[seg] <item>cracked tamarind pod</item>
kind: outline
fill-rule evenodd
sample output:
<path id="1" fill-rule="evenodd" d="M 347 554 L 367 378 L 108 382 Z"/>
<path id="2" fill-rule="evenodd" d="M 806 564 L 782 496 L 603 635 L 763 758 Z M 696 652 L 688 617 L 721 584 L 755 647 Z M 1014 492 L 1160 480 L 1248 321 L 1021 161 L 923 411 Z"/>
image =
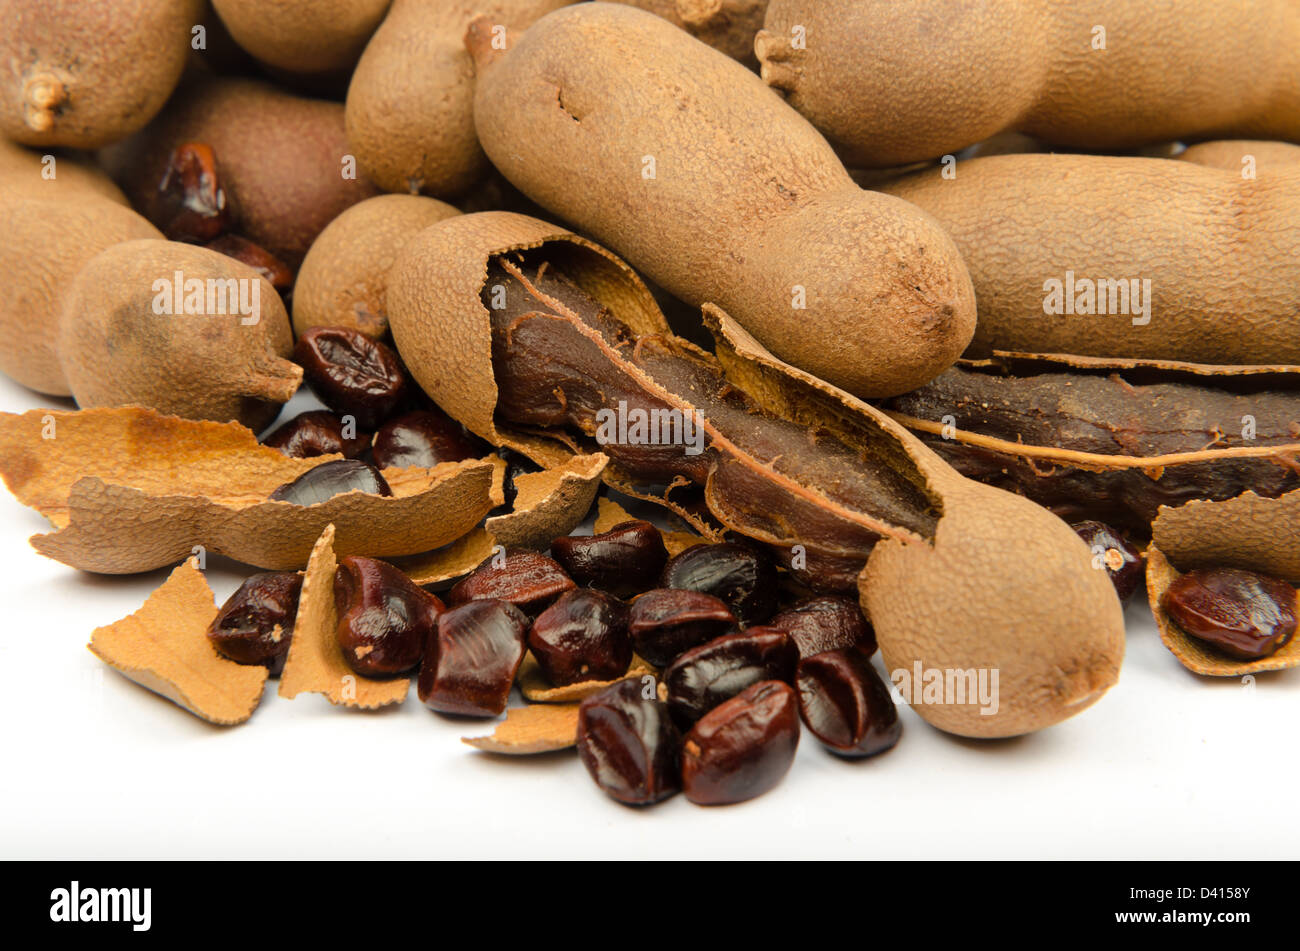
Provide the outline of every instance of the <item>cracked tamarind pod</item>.
<path id="1" fill-rule="evenodd" d="M 1192 383 L 1166 372 L 1156 382 L 1132 383 L 1119 373 L 1045 372 L 1028 375 L 1009 375 L 956 366 L 923 388 L 884 404 L 896 419 L 919 433 L 928 446 L 966 476 L 1023 494 L 1070 520 L 1097 519 L 1146 537 L 1160 506 L 1177 506 L 1196 499 L 1225 500 L 1248 490 L 1272 499 L 1300 486 L 1300 371 L 1289 374 L 1230 373 L 1200 376 Z M 1228 387 L 1251 387 L 1247 392 L 1235 392 Z"/>
<path id="2" fill-rule="evenodd" d="M 1022 132 L 1057 146 L 1111 152 L 1170 141 L 1235 136 L 1300 140 L 1300 7 L 1291 0 L 1217 0 L 1211 3 L 1132 0 L 989 0 L 976 4 L 956 4 L 949 0 L 771 0 L 755 44 L 764 79 L 826 135 L 852 163 L 880 167 L 938 158 L 1005 131 Z"/>
<path id="3" fill-rule="evenodd" d="M 1123 652 L 1122 610 L 1106 573 L 1092 570 L 1090 549 L 1064 522 L 1024 498 L 963 478 L 890 418 L 839 389 L 777 360 L 717 308 L 706 308 L 706 318 L 717 339 L 717 358 L 670 334 L 646 287 L 627 266 L 597 245 L 543 222 L 510 213 L 489 212 L 450 218 L 421 232 L 399 255 L 389 276 L 390 327 L 413 376 L 435 401 L 479 436 L 538 458 L 592 446 L 609 456 L 609 484 L 764 542 L 805 578 L 832 589 L 854 585 L 875 627 L 887 669 L 998 670 L 1001 695 L 997 711 L 982 712 L 975 699 L 917 706 L 919 714 L 942 729 L 968 736 L 1008 736 L 1047 727 L 1091 705 L 1115 682 Z M 668 428 L 635 427 L 656 412 Z M 695 496 L 700 506 L 685 506 L 679 493 Z"/>
<path id="4" fill-rule="evenodd" d="M 1206 364 L 1300 364 L 1300 167 L 1280 166 L 1247 180 L 1237 173 L 1170 159 L 1053 154 L 1021 154 L 978 158 L 896 180 L 880 188 L 925 209 L 942 223 L 961 251 L 974 282 L 978 303 L 978 324 L 968 355 L 986 357 L 992 351 L 1133 358 Z"/>
<path id="5" fill-rule="evenodd" d="M 975 300 L 964 264 L 951 240 L 931 217 L 905 202 L 858 188 L 825 139 L 754 74 L 666 21 L 636 8 L 608 3 L 583 3 L 557 11 L 534 23 L 505 55 L 492 48 L 489 20 L 476 20 L 467 39 L 478 70 L 474 118 L 480 141 L 495 166 L 528 197 L 622 255 L 648 278 L 691 306 L 714 302 L 781 358 L 861 397 L 890 397 L 922 385 L 955 362 L 974 331 Z M 581 169 L 581 186 L 573 186 L 573 169 Z"/>

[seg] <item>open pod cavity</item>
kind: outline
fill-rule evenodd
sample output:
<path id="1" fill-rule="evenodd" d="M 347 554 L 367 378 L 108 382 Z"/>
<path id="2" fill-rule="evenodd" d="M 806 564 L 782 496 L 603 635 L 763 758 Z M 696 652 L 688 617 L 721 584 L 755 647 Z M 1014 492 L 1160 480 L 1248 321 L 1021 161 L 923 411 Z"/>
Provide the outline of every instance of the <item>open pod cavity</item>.
<path id="1" fill-rule="evenodd" d="M 1199 675 L 1228 677 L 1300 666 L 1300 638 L 1295 637 L 1272 655 L 1250 661 L 1231 657 L 1186 633 L 1169 617 L 1161 602 L 1168 587 L 1184 573 L 1199 568 L 1228 567 L 1260 572 L 1300 587 L 1300 489 L 1275 498 L 1264 498 L 1250 491 L 1227 501 L 1194 501 L 1177 508 L 1162 508 L 1152 527 L 1152 544 L 1148 549 L 1147 585 L 1149 601 L 1163 642 L 1185 667 Z"/>
<path id="2" fill-rule="evenodd" d="M 885 403 L 887 411 L 964 475 L 1023 494 L 1070 519 L 1098 519 L 1145 538 L 1160 506 L 1178 506 L 1196 499 L 1227 500 L 1250 488 L 1271 498 L 1300 486 L 1300 366 L 1221 366 L 1162 361 L 1139 361 L 1046 354 L 1003 353 L 986 360 L 964 362 L 918 390 Z"/>
<path id="3" fill-rule="evenodd" d="M 663 503 L 705 531 L 733 530 L 767 544 L 803 582 L 828 591 L 859 587 L 892 671 L 937 670 L 941 679 L 984 675 L 1000 690 L 993 703 L 972 696 L 916 706 L 921 715 L 944 730 L 974 736 L 1016 735 L 1050 725 L 1091 704 L 1115 681 L 1124 649 L 1121 609 L 1106 573 L 1092 569 L 1089 549 L 1063 522 L 1027 500 L 961 478 L 896 422 L 859 400 L 777 360 L 721 311 L 705 306 L 718 342 L 717 358 L 670 334 L 640 280 L 613 256 L 562 230 L 518 215 L 488 213 L 447 220 L 421 233 L 396 261 L 390 280 L 390 323 L 413 375 L 438 403 L 477 434 L 538 458 L 597 447 L 610 459 L 604 478 L 622 490 Z M 660 423 L 636 430 L 634 419 L 654 420 Z"/>

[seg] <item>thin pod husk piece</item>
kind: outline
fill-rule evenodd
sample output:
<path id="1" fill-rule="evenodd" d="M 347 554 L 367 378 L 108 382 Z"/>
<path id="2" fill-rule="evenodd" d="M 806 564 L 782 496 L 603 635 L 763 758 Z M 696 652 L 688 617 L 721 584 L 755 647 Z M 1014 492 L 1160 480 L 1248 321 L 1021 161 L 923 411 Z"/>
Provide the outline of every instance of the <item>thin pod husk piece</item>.
<path id="1" fill-rule="evenodd" d="M 152 570 L 191 556 L 197 546 L 261 568 L 279 570 L 303 567 L 325 524 L 336 524 L 338 553 L 381 557 L 421 553 L 446 545 L 473 530 L 494 506 L 501 504 L 504 463 L 496 457 L 446 464 L 433 469 L 385 469 L 393 497 L 348 493 L 308 507 L 267 500 L 274 489 L 334 456 L 295 460 L 257 442 L 253 433 L 237 424 L 190 421 L 129 407 L 69 412 L 33 410 L 23 415 L 0 415 L 0 474 L 17 499 L 44 514 L 58 531 L 31 539 L 40 553 L 83 570 L 114 574 Z"/>
<path id="2" fill-rule="evenodd" d="M 391 560 L 417 584 L 426 585 L 440 583 L 468 574 L 501 548 L 545 549 L 553 538 L 570 533 L 584 518 L 598 489 L 608 459 L 600 454 L 580 454 L 537 472 L 517 475 L 515 481 L 517 493 L 510 512 L 488 518 L 484 525 L 438 550 Z"/>
<path id="3" fill-rule="evenodd" d="M 345 662 L 337 637 L 338 618 L 334 593 L 334 581 L 338 565 L 334 548 L 335 528 L 331 523 L 323 531 L 313 547 L 304 576 L 294 628 L 294 634 L 281 676 L 278 692 L 281 697 L 292 699 L 301 693 L 323 694 L 332 704 L 361 709 L 373 709 L 404 701 L 409 691 L 410 679 L 405 677 L 383 680 L 369 678 L 356 674 Z"/>
<path id="4" fill-rule="evenodd" d="M 507 755 L 528 755 L 558 751 L 576 746 L 579 703 L 539 705 L 511 708 L 506 711 L 506 717 L 489 736 L 465 737 L 461 741 L 482 751 Z"/>
<path id="5" fill-rule="evenodd" d="M 552 539 L 569 533 L 585 518 L 592 505 L 608 460 L 602 453 L 588 455 L 578 454 L 563 465 L 533 473 L 521 473 L 514 478 L 517 492 L 512 512 L 487 519 L 486 528 L 500 544 L 508 548 L 546 549 Z"/>
<path id="6" fill-rule="evenodd" d="M 866 403 L 776 359 L 724 313 L 709 306 L 704 312 L 718 340 L 718 360 L 661 331 L 662 321 L 645 312 L 635 276 L 611 264 L 608 256 L 529 218 L 471 215 L 437 224 L 416 238 L 395 264 L 390 283 L 391 320 L 396 339 L 419 381 L 436 401 L 477 434 L 500 441 L 509 431 L 501 399 L 520 396 L 521 379 L 495 377 L 493 339 L 502 344 L 503 366 L 525 374 L 564 371 L 564 387 L 532 407 L 564 418 L 625 397 L 651 405 L 689 410 L 701 405 L 708 446 L 690 463 L 709 519 L 768 544 L 792 566 L 805 557 L 804 575 L 856 582 L 890 669 L 997 670 L 1001 690 L 997 712 L 986 716 L 976 702 L 918 705 L 918 713 L 943 730 L 970 736 L 1009 736 L 1043 728 L 1086 708 L 1115 682 L 1123 652 L 1122 609 L 1107 576 L 1092 569 L 1090 550 L 1065 523 L 1026 499 L 962 478 L 898 424 Z M 582 425 L 537 426 L 531 438 L 569 446 L 594 439 Z M 640 446 L 601 442 L 612 469 L 633 481 Z M 494 336 L 491 301 L 506 264 L 519 276 L 503 292 L 497 319 L 507 319 L 509 334 Z M 656 458 L 666 466 L 682 465 L 688 454 L 679 446 Z M 512 347 L 556 345 L 525 360 L 512 358 Z M 539 291 L 534 312 L 517 298 L 519 286 Z M 594 281 L 588 268 L 594 261 L 613 281 Z M 599 302 L 599 314 L 586 308 L 577 289 Z M 565 286 L 542 265 L 553 266 L 572 283 Z"/>
<path id="7" fill-rule="evenodd" d="M 887 402 L 887 413 L 917 433 L 936 452 L 964 475 L 1021 493 L 1072 520 L 1095 518 L 1145 536 L 1161 505 L 1177 505 L 1196 499 L 1229 499 L 1250 488 L 1273 498 L 1300 485 L 1300 370 L 1277 368 L 1214 368 L 1219 372 L 1197 373 L 1149 367 L 1122 369 L 1106 375 L 1067 367 L 1071 371 L 1011 374 L 964 367 L 952 368 L 922 389 Z"/>
<path id="8" fill-rule="evenodd" d="M 1275 498 L 1264 498 L 1250 491 L 1228 501 L 1196 501 L 1177 508 L 1163 508 L 1153 524 L 1153 541 L 1147 552 L 1147 592 L 1163 644 L 1191 671 L 1208 676 L 1240 676 L 1259 671 L 1277 670 L 1300 666 L 1300 637 L 1294 637 L 1271 656 L 1250 660 L 1230 657 L 1182 631 L 1163 609 L 1161 599 L 1170 585 L 1185 572 L 1198 568 L 1231 567 L 1261 572 L 1300 586 L 1300 489 Z"/>
<path id="9" fill-rule="evenodd" d="M 88 646 L 92 653 L 130 679 L 205 720 L 218 725 L 233 725 L 247 721 L 261 700 L 268 671 L 264 665 L 241 665 L 218 655 L 205 633 L 218 612 L 210 587 L 192 560 L 186 560 L 150 595 L 139 610 L 125 618 L 95 630 Z"/>

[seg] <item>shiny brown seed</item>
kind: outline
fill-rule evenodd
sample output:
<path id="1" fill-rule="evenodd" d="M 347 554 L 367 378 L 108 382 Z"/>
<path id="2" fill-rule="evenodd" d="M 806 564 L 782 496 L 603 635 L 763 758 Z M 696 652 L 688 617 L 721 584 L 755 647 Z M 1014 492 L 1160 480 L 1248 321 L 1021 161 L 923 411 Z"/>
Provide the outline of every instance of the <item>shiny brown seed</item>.
<path id="1" fill-rule="evenodd" d="M 223 605 L 208 630 L 208 637 L 219 654 L 240 664 L 267 666 L 272 676 L 277 676 L 283 668 L 292 637 L 303 577 L 297 571 L 259 573 L 248 578 Z"/>
<path id="2" fill-rule="evenodd" d="M 717 544 L 692 546 L 667 561 L 661 574 L 660 587 L 697 591 L 715 596 L 730 606 L 743 625 L 761 624 L 768 620 L 776 609 L 777 582 L 775 569 L 770 558 L 754 545 L 726 542 Z"/>
<path id="3" fill-rule="evenodd" d="M 812 733 L 833 752 L 846 757 L 869 757 L 890 749 L 898 742 L 902 727 L 892 695 L 866 656 L 854 649 L 829 651 L 802 659 L 798 666 L 797 682 L 801 717 Z"/>
<path id="4" fill-rule="evenodd" d="M 531 615 L 539 612 L 562 594 L 577 587 L 556 562 L 542 554 L 524 550 L 508 550 L 502 555 L 493 555 L 451 589 L 449 596 L 450 604 L 457 605 L 478 599 L 492 598 L 510 602 Z"/>
<path id="5" fill-rule="evenodd" d="M 318 327 L 307 330 L 300 336 L 294 350 L 294 360 L 303 367 L 304 380 L 326 406 L 340 414 L 354 416 L 363 429 L 375 429 L 403 402 L 408 388 L 406 372 L 396 354 L 385 345 L 353 329 L 340 327 Z"/>
<path id="6" fill-rule="evenodd" d="M 397 568 L 377 559 L 346 555 L 339 559 L 334 585 L 335 604 L 338 615 L 337 639 L 345 662 L 357 673 L 369 677 L 382 677 L 405 673 L 420 663 L 426 644 L 444 607 L 438 598 L 415 584 Z"/>
<path id="7" fill-rule="evenodd" d="M 1145 562 L 1141 552 L 1114 529 L 1104 523 L 1092 519 L 1074 523 L 1070 526 L 1092 549 L 1095 568 L 1105 568 L 1121 601 L 1127 601 L 1141 584 L 1144 578 Z"/>
<path id="8" fill-rule="evenodd" d="M 771 680 L 793 683 L 799 657 L 797 648 L 786 632 L 770 627 L 757 626 L 717 638 L 683 653 L 665 671 L 663 677 L 668 693 L 667 702 L 676 722 L 685 729 L 710 710 L 755 683 Z"/>
<path id="9" fill-rule="evenodd" d="M 644 520 L 633 520 L 622 523 L 603 533 L 589 536 L 566 536 L 555 539 L 551 545 L 551 554 L 578 584 L 597 588 L 623 596 L 639 593 L 653 587 L 669 556 L 659 530 Z"/>
<path id="10" fill-rule="evenodd" d="M 517 607 L 504 601 L 487 599 L 473 601 L 448 610 L 439 617 L 436 629 L 427 646 L 418 681 L 419 697 L 429 708 L 441 713 L 468 716 L 497 716 L 505 710 L 514 680 L 524 656 L 527 618 Z"/>
<path id="11" fill-rule="evenodd" d="M 259 272 L 277 292 L 283 293 L 289 290 L 294 282 L 294 274 L 288 265 L 257 244 L 238 235 L 224 234 L 204 244 L 207 248 L 240 261 Z"/>
<path id="12" fill-rule="evenodd" d="M 636 653 L 655 666 L 665 667 L 687 650 L 721 635 L 737 624 L 735 616 L 726 604 L 712 595 L 692 591 L 671 589 L 655 589 L 642 594 L 632 602 L 629 623 Z"/>
<path id="13" fill-rule="evenodd" d="M 483 443 L 465 432 L 462 426 L 444 414 L 426 410 L 417 410 L 393 419 L 381 426 L 375 435 L 373 453 L 376 465 L 382 468 L 397 468 L 414 467 L 431 468 L 445 462 L 454 462 L 483 457 L 490 449 Z"/>
<path id="14" fill-rule="evenodd" d="M 854 647 L 869 657 L 877 648 L 874 631 L 855 600 L 846 597 L 829 595 L 810 598 L 775 616 L 769 621 L 769 626 L 786 631 L 797 645 L 801 657 L 807 657 L 827 651 Z"/>
<path id="15" fill-rule="evenodd" d="M 1290 640 L 1297 628 L 1297 589 L 1285 581 L 1255 572 L 1231 568 L 1212 568 L 1191 571 L 1175 580 L 1164 593 L 1161 604 L 1168 616 L 1187 634 L 1209 643 L 1228 655 L 1243 659 L 1255 659 L 1271 655 Z"/>
<path id="16" fill-rule="evenodd" d="M 704 715 L 685 737 L 682 749 L 682 786 L 688 799 L 700 805 L 717 805 L 741 802 L 758 796 L 774 788 L 788 771 L 794 759 L 800 732 L 798 708 L 794 690 L 787 684 L 777 681 L 763 681 L 749 687 Z"/>
<path id="17" fill-rule="evenodd" d="M 212 148 L 206 144 L 188 143 L 176 148 L 171 155 L 158 187 L 159 197 L 153 211 L 154 223 L 169 239 L 200 244 L 213 240 L 230 228 L 234 219 L 234 211 L 218 175 L 215 156 Z"/>
<path id="18" fill-rule="evenodd" d="M 633 648 L 628 628 L 629 610 L 625 603 L 605 593 L 591 589 L 575 589 L 563 594 L 534 620 L 528 635 L 528 645 L 547 679 L 556 687 L 591 680 L 612 680 L 624 674 L 631 663 Z"/>
<path id="19" fill-rule="evenodd" d="M 272 500 L 288 502 L 303 506 L 317 504 L 340 494 L 352 491 L 359 491 L 382 496 L 392 496 L 391 488 L 378 470 L 360 460 L 344 459 L 326 462 L 308 470 L 296 479 L 279 487 L 268 497 Z"/>
<path id="20" fill-rule="evenodd" d="M 681 737 L 664 703 L 657 699 L 653 678 L 622 681 L 584 700 L 579 709 L 577 747 L 581 761 L 597 785 L 614 799 L 629 805 L 648 805 L 669 798 L 681 789 L 680 762 Z"/>
<path id="21" fill-rule="evenodd" d="M 369 445 L 369 434 L 358 433 L 354 420 L 345 421 L 335 414 L 325 410 L 306 411 L 287 421 L 264 438 L 263 443 L 291 457 L 306 458 L 338 453 L 348 458 L 355 458 L 361 455 Z"/>

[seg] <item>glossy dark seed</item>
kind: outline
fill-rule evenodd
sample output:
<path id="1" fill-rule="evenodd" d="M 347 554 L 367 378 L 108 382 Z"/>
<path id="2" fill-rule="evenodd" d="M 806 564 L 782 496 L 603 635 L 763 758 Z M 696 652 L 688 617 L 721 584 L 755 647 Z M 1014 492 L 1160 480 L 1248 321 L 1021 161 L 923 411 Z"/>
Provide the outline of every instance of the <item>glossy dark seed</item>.
<path id="1" fill-rule="evenodd" d="M 769 626 L 786 631 L 797 646 L 801 657 L 807 657 L 827 651 L 854 647 L 869 657 L 877 648 L 874 631 L 855 600 L 847 597 L 828 595 L 810 598 L 775 616 L 768 622 Z"/>
<path id="2" fill-rule="evenodd" d="M 338 616 L 337 639 L 345 662 L 357 673 L 369 677 L 382 677 L 405 673 L 420 663 L 426 644 L 444 607 L 437 597 L 416 585 L 398 569 L 383 561 L 357 556 L 340 557 L 334 584 L 335 603 Z"/>
<path id="3" fill-rule="evenodd" d="M 688 799 L 700 805 L 721 805 L 749 800 L 774 788 L 789 770 L 796 752 L 800 730 L 798 708 L 794 690 L 787 684 L 777 681 L 763 681 L 749 687 L 704 715 L 686 735 L 682 749 L 682 786 Z"/>
<path id="4" fill-rule="evenodd" d="M 299 414 L 278 427 L 263 440 L 264 444 L 280 451 L 290 457 L 307 458 L 336 453 L 342 454 L 348 458 L 355 458 L 361 455 L 369 445 L 369 435 L 356 432 L 355 422 L 348 426 L 345 435 L 345 424 L 339 416 L 326 410 L 315 410 Z"/>
<path id="5" fill-rule="evenodd" d="M 224 234 L 205 244 L 207 248 L 240 261 L 258 271 L 277 292 L 286 292 L 294 283 L 294 274 L 288 265 L 257 244 L 238 235 Z"/>
<path id="6" fill-rule="evenodd" d="M 668 798 L 680 790 L 680 759 L 681 737 L 668 712 L 666 705 L 657 699 L 652 677 L 618 683 L 584 700 L 579 709 L 577 747 L 580 759 L 597 785 L 614 799 L 629 805 L 648 805 Z"/>
<path id="7" fill-rule="evenodd" d="M 566 536 L 553 540 L 551 547 L 552 555 L 578 584 L 598 588 L 623 596 L 639 593 L 653 587 L 668 558 L 661 534 L 651 523 L 639 519 L 619 524 L 605 533 L 587 536 Z"/>
<path id="8" fill-rule="evenodd" d="M 337 495 L 352 491 L 357 491 L 384 496 L 392 496 L 392 490 L 377 469 L 361 461 L 350 459 L 328 461 L 308 470 L 296 479 L 279 487 L 268 497 L 272 500 L 288 502 L 305 506 L 323 502 Z"/>
<path id="9" fill-rule="evenodd" d="M 1094 567 L 1105 568 L 1121 601 L 1126 601 L 1134 593 L 1144 580 L 1145 564 L 1142 552 L 1110 526 L 1096 520 L 1084 520 L 1070 525 L 1089 546 L 1094 555 Z"/>
<path id="10" fill-rule="evenodd" d="M 755 683 L 771 680 L 793 683 L 799 656 L 794 643 L 784 631 L 769 627 L 756 626 L 717 638 L 683 653 L 664 672 L 663 679 L 667 689 L 667 702 L 676 722 L 685 729 L 710 710 Z"/>
<path id="11" fill-rule="evenodd" d="M 472 573 L 455 585 L 449 593 L 450 604 L 456 605 L 485 598 L 499 599 L 515 605 L 530 614 L 536 614 L 565 592 L 577 587 L 554 560 L 539 553 L 523 550 L 507 550 L 502 558 L 494 556 L 486 560 Z"/>
<path id="12" fill-rule="evenodd" d="M 514 680 L 525 653 L 527 618 L 517 607 L 503 601 L 487 599 L 473 601 L 448 610 L 439 617 L 436 630 L 427 647 L 418 682 L 419 697 L 429 708 L 441 713 L 468 716 L 497 716 L 505 710 Z"/>
<path id="13" fill-rule="evenodd" d="M 605 593 L 591 589 L 575 589 L 562 595 L 535 618 L 528 635 L 528 645 L 547 679 L 557 686 L 592 680 L 612 680 L 624 674 L 631 663 L 633 648 L 628 628 L 629 610 L 625 603 Z"/>
<path id="14" fill-rule="evenodd" d="M 735 615 L 723 601 L 711 595 L 687 590 L 655 589 L 642 594 L 632 602 L 629 623 L 635 650 L 641 657 L 658 667 L 666 667 L 685 651 L 721 635 L 736 625 Z"/>
<path id="15" fill-rule="evenodd" d="M 152 209 L 153 222 L 169 239 L 194 243 L 206 243 L 224 233 L 233 223 L 234 212 L 218 176 L 215 156 L 211 147 L 205 144 L 187 143 L 176 148 L 171 155 L 158 188 L 158 198 Z"/>
<path id="16" fill-rule="evenodd" d="M 419 409 L 393 419 L 382 425 L 375 434 L 373 452 L 375 464 L 381 468 L 398 467 L 414 467 L 431 468 L 445 462 L 454 462 L 481 457 L 487 454 L 488 446 L 465 432 L 462 426 L 444 414 Z"/>
<path id="17" fill-rule="evenodd" d="M 1170 619 L 1188 634 L 1211 644 L 1226 654 L 1240 659 L 1255 659 L 1271 655 L 1290 640 L 1297 628 L 1297 589 L 1285 581 L 1255 572 L 1230 568 L 1192 570 L 1175 580 L 1164 593 L 1161 604 Z"/>
<path id="18" fill-rule="evenodd" d="M 848 649 L 829 651 L 802 659 L 798 666 L 797 683 L 801 717 L 812 733 L 833 752 L 846 757 L 869 757 L 892 748 L 900 738 L 902 726 L 890 692 L 868 659 L 860 651 Z"/>
<path id="19" fill-rule="evenodd" d="M 248 578 L 224 604 L 208 629 L 208 637 L 219 654 L 240 664 L 268 666 L 272 676 L 279 676 L 290 646 L 303 578 L 297 571 L 259 573 Z"/>
<path id="20" fill-rule="evenodd" d="M 294 360 L 303 367 L 304 380 L 327 407 L 341 414 L 354 416 L 363 429 L 373 429 L 382 423 L 402 401 L 407 391 L 407 375 L 397 355 L 385 345 L 351 328 L 333 327 L 318 327 L 307 330 L 300 336 L 294 350 Z"/>
<path id="21" fill-rule="evenodd" d="M 718 544 L 693 546 L 668 560 L 661 575 L 660 587 L 697 591 L 715 596 L 731 606 L 740 622 L 745 625 L 764 623 L 771 617 L 777 607 L 777 582 L 775 569 L 769 557 L 754 546 L 725 542 Z"/>

